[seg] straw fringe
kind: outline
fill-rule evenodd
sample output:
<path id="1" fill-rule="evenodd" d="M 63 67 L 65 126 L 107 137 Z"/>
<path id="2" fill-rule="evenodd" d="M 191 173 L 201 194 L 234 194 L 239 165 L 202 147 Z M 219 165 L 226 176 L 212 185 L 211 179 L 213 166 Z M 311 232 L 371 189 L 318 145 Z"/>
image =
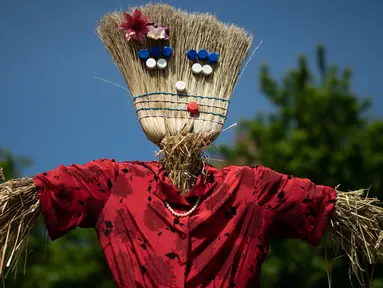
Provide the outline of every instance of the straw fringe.
<path id="1" fill-rule="evenodd" d="M 341 249 L 344 255 L 348 257 L 350 264 L 349 277 L 355 276 L 361 286 L 363 287 L 367 286 L 373 275 L 366 268 L 375 266 L 383 263 L 383 230 L 383 208 L 376 205 L 381 203 L 377 198 L 369 198 L 366 190 L 361 189 L 356 191 L 346 192 L 337 191 L 337 199 L 335 209 L 330 218 L 329 237 L 333 247 L 339 253 Z"/>
<path id="2" fill-rule="evenodd" d="M 40 214 L 39 203 L 37 188 L 34 184 L 31 178 L 21 178 L 0 184 L 0 260 L 0 274 L 4 277 L 11 271 L 16 271 L 17 265 L 22 253 L 27 250 L 27 239 L 36 223 Z"/>

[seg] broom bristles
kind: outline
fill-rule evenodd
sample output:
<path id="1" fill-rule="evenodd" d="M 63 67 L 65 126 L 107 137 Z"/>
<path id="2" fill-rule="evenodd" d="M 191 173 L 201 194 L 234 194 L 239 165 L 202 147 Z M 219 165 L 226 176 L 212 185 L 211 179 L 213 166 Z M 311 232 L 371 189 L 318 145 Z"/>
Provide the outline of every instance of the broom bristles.
<path id="1" fill-rule="evenodd" d="M 193 122 L 193 133 L 217 131 L 221 129 L 226 117 L 217 116 L 218 114 L 226 116 L 229 102 L 224 100 L 229 100 L 231 96 L 241 68 L 251 46 L 252 38 L 244 30 L 233 25 L 227 25 L 220 22 L 212 15 L 195 13 L 187 13 L 164 4 L 150 4 L 139 8 L 144 16 L 148 16 L 150 22 L 168 26 L 170 30 L 170 41 L 162 40 L 158 41 L 147 39 L 142 43 L 133 40 L 127 41 L 124 36 L 125 32 L 118 29 L 119 25 L 124 21 L 122 12 L 115 12 L 105 15 L 101 20 L 97 29 L 98 34 L 121 72 L 133 97 L 139 95 L 155 92 L 177 93 L 175 86 L 176 81 L 185 81 L 187 90 L 185 94 L 197 96 L 210 96 L 218 99 L 204 98 L 195 98 L 186 96 L 158 94 L 136 99 L 134 103 L 136 110 L 141 109 L 155 108 L 156 110 L 138 110 L 138 117 L 145 133 L 152 142 L 157 145 L 167 136 L 174 135 L 181 133 L 183 127 Z M 168 67 L 162 71 L 157 69 L 151 70 L 146 68 L 144 63 L 138 59 L 138 51 L 143 48 L 149 49 L 155 45 L 163 46 L 169 45 L 173 48 L 174 54 L 168 61 Z M 219 62 L 213 66 L 213 74 L 209 76 L 194 75 L 191 70 L 192 62 L 187 59 L 186 52 L 191 49 L 197 50 L 204 49 L 210 52 L 219 52 Z M 199 103 L 201 112 L 198 118 L 191 118 L 187 111 L 178 111 L 185 110 L 187 103 L 193 101 Z M 209 64 L 206 60 L 200 64 Z M 163 108 L 172 110 L 157 110 Z"/>
<path id="2" fill-rule="evenodd" d="M 350 277 L 355 276 L 360 285 L 364 286 L 371 280 L 373 275 L 366 270 L 370 266 L 375 266 L 383 263 L 383 208 L 376 205 L 379 204 L 379 200 L 375 198 L 368 198 L 368 195 L 364 196 L 366 190 L 360 190 L 345 192 L 337 191 L 337 199 L 334 211 L 330 219 L 330 223 L 329 236 L 334 248 L 341 249 L 348 258 L 350 262 Z"/>

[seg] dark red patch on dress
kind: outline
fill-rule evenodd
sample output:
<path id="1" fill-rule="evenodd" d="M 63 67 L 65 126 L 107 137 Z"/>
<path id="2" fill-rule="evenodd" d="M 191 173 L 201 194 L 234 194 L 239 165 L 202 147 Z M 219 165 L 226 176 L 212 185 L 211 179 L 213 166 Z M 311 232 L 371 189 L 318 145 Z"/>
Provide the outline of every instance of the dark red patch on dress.
<path id="1" fill-rule="evenodd" d="M 181 256 L 181 257 L 185 257 L 187 256 L 188 248 L 188 239 L 182 239 L 181 237 L 177 237 L 177 239 L 175 241 L 175 248 L 177 252 L 177 254 Z"/>
<path id="2" fill-rule="evenodd" d="M 128 180 L 127 182 L 126 176 L 122 175 L 120 175 L 116 180 L 114 184 L 114 186 L 112 190 L 112 194 L 119 197 L 123 197 L 123 198 L 127 197 L 133 193 L 132 184 L 131 186 Z"/>
<path id="3" fill-rule="evenodd" d="M 115 256 L 115 262 L 117 267 L 121 267 L 118 269 L 123 269 L 124 273 L 119 274 L 120 282 L 123 286 L 121 287 L 136 287 L 135 278 L 135 266 L 132 261 L 133 261 L 132 257 L 130 257 L 127 253 L 119 251 Z"/>
<path id="4" fill-rule="evenodd" d="M 254 183 L 255 179 L 253 171 L 250 167 L 243 167 L 241 173 L 237 173 L 239 174 L 243 174 L 239 177 L 241 177 L 241 184 L 247 188 L 248 189 L 254 189 Z"/>
<path id="5" fill-rule="evenodd" d="M 88 169 L 81 170 L 77 169 L 71 169 L 63 168 L 64 175 L 65 174 L 70 175 L 75 177 L 88 183 L 94 183 L 92 184 L 103 182 L 104 182 L 108 179 L 105 179 L 104 174 L 102 170 L 99 166 L 95 165 L 88 165 L 90 166 L 86 168 Z"/>
<path id="6" fill-rule="evenodd" d="M 226 198 L 228 197 L 228 193 L 231 187 L 226 184 L 224 184 L 222 185 L 217 190 L 217 191 L 213 193 L 209 199 L 208 198 L 207 206 L 211 211 L 215 211 L 221 207 L 224 203 Z"/>
<path id="7" fill-rule="evenodd" d="M 59 185 L 57 188 L 57 190 L 56 197 L 61 200 L 59 201 L 67 202 L 71 203 L 72 201 L 72 195 L 71 191 L 69 191 L 68 187 L 67 187 L 64 185 Z"/>
<path id="8" fill-rule="evenodd" d="M 215 255 L 218 251 L 217 250 L 216 244 L 212 243 L 199 255 L 194 259 L 192 265 L 192 269 L 198 271 L 196 272 L 200 272 L 206 268 L 209 267 L 209 263 L 214 259 Z"/>
<path id="9" fill-rule="evenodd" d="M 163 204 L 159 202 L 152 201 L 146 205 L 146 209 L 145 209 L 143 217 L 145 226 L 150 230 L 153 231 L 159 231 L 160 229 L 165 227 L 166 225 L 165 221 L 163 219 L 164 215 L 166 215 L 166 209 Z"/>
<path id="10" fill-rule="evenodd" d="M 173 270 L 172 261 L 168 258 L 164 258 L 164 256 L 151 255 L 148 260 L 146 266 L 148 272 L 150 273 L 151 277 L 159 287 L 163 287 L 176 288 L 176 276 Z M 174 265 L 178 265 L 176 261 L 173 261 Z"/>
<path id="11" fill-rule="evenodd" d="M 133 174 L 137 177 L 139 177 L 143 178 L 148 176 L 153 173 L 150 169 L 142 165 L 138 165 L 134 166 Z"/>
<path id="12" fill-rule="evenodd" d="M 116 211 L 116 215 L 114 219 L 113 220 L 113 229 L 114 235 L 120 237 L 123 242 L 127 242 L 131 239 L 135 239 L 137 235 L 137 229 L 135 225 L 134 217 L 125 209 L 127 208 L 123 208 Z"/>

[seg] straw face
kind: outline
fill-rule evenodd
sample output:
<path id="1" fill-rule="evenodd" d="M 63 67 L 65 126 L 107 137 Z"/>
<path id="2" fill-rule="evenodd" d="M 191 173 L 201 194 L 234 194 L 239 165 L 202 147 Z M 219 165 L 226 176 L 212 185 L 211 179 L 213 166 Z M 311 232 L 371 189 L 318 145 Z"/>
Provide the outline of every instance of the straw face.
<path id="1" fill-rule="evenodd" d="M 116 63 L 122 74 L 132 95 L 139 120 L 147 137 L 154 143 L 158 144 L 165 138 L 172 135 L 176 135 L 187 128 L 192 133 L 199 133 L 219 131 L 224 124 L 228 110 L 229 102 L 243 62 L 248 54 L 252 39 L 245 31 L 233 25 L 226 25 L 220 22 L 213 16 L 205 14 L 190 14 L 162 4 L 152 4 L 139 8 L 143 16 L 147 16 L 149 21 L 169 27 L 169 40 L 155 40 L 146 38 L 141 42 L 132 39 L 128 41 L 125 37 L 126 31 L 122 31 L 118 28 L 125 20 L 122 12 L 115 12 L 108 14 L 102 18 L 97 30 L 100 38 Z M 149 51 L 158 45 L 161 49 L 160 55 L 155 51 L 149 57 L 154 59 L 156 63 L 151 60 L 147 62 L 139 59 L 139 50 Z M 199 52 L 196 60 L 188 60 L 187 53 L 190 49 Z M 169 49 L 164 47 L 170 47 L 173 53 L 169 58 Z M 133 15 L 134 8 L 129 15 Z"/>

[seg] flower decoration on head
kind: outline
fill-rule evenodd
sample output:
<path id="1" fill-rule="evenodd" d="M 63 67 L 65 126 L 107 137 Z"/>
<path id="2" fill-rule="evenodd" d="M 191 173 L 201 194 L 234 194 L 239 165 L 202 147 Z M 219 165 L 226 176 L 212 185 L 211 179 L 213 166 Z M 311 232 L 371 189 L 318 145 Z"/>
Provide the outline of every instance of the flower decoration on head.
<path id="1" fill-rule="evenodd" d="M 149 31 L 148 24 L 148 17 L 146 16 L 142 16 L 142 14 L 140 10 L 136 9 L 133 14 L 134 15 L 130 15 L 126 12 L 123 13 L 125 22 L 123 23 L 119 26 L 121 30 L 123 30 L 127 31 L 125 36 L 127 40 L 129 40 L 134 39 L 139 41 L 143 41 L 145 36 Z"/>
<path id="2" fill-rule="evenodd" d="M 153 23 L 149 23 L 148 25 L 147 23 L 148 30 L 149 30 L 146 36 L 149 38 L 156 40 L 161 40 L 159 39 L 168 40 L 169 38 L 169 28 L 166 26 L 159 26 Z"/>
<path id="3" fill-rule="evenodd" d="M 142 12 L 137 8 L 133 13 L 133 15 L 128 14 L 127 12 L 123 12 L 125 22 L 119 25 L 119 29 L 127 31 L 125 36 L 127 40 L 135 39 L 133 40 L 144 41 L 145 37 L 156 40 L 169 40 L 169 28 L 166 26 L 159 26 L 154 23 L 149 23 L 147 16 L 142 16 Z"/>

